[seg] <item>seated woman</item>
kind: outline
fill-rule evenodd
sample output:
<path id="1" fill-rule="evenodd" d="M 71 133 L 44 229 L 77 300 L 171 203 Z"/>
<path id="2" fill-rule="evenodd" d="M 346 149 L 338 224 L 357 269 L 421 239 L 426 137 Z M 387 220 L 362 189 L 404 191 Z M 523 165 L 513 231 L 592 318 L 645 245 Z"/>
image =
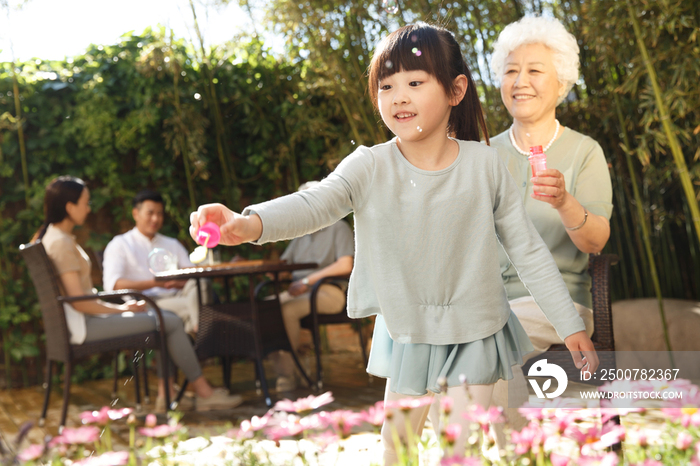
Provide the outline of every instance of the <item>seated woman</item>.
<path id="1" fill-rule="evenodd" d="M 93 294 L 90 259 L 71 234 L 75 225 L 83 225 L 90 210 L 90 194 L 83 180 L 68 176 L 62 176 L 53 180 L 46 188 L 44 204 L 45 222 L 32 240 L 41 240 L 60 277 L 66 296 L 76 296 Z M 82 301 L 64 305 L 68 327 L 71 334 L 71 343 L 76 344 L 154 330 L 156 326 L 155 314 L 149 310 L 144 301 L 132 301 L 121 304 L 114 304 L 96 299 L 92 301 Z M 196 408 L 202 410 L 232 408 L 241 403 L 243 399 L 238 395 L 231 395 L 224 389 L 213 389 L 203 376 L 201 368 L 179 317 L 171 312 L 162 310 L 168 350 L 171 359 L 184 373 L 196 394 Z M 160 376 L 156 409 L 163 409 L 166 384 Z M 174 395 L 172 380 L 168 380 L 167 386 L 173 399 Z"/>
<path id="2" fill-rule="evenodd" d="M 612 212 L 612 185 L 606 160 L 600 145 L 591 138 L 561 125 L 556 118 L 555 108 L 566 98 L 579 76 L 579 48 L 575 39 L 558 20 L 539 17 L 527 17 L 504 28 L 494 46 L 491 67 L 500 82 L 502 101 L 513 119 L 510 129 L 492 138 L 491 145 L 496 148 L 521 192 L 526 211 L 538 232 L 551 252 L 590 337 L 593 332 L 591 281 L 588 271 L 589 254 L 601 252 L 610 235 L 609 219 Z M 501 250 L 500 261 L 503 281 L 511 307 L 526 331 L 535 349 L 530 357 L 545 351 L 554 344 L 563 342 L 521 281 L 505 253 Z M 509 381 L 499 381 L 494 388 L 493 403 L 505 407 L 511 426 L 519 430 L 526 424 L 515 408 L 527 400 L 528 392 L 522 371 L 514 366 L 514 378 Z M 533 175 L 528 159 L 530 146 L 542 146 L 546 155 L 547 169 Z"/>

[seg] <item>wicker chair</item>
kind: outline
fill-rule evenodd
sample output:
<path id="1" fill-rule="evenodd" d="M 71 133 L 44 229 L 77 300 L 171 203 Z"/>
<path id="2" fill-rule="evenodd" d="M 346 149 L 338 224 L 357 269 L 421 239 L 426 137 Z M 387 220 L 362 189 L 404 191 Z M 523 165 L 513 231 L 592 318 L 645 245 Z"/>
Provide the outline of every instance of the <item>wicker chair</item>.
<path id="1" fill-rule="evenodd" d="M 60 427 L 65 425 L 70 392 L 71 378 L 75 361 L 96 354 L 126 350 L 140 350 L 144 348 L 158 350 L 162 354 L 160 359 L 164 378 L 168 377 L 169 358 L 165 345 L 166 341 L 162 319 L 161 311 L 151 299 L 133 290 L 123 290 L 116 292 L 70 297 L 61 295 L 60 279 L 42 244 L 38 242 L 31 245 L 20 245 L 20 252 L 26 263 L 37 293 L 41 309 L 46 337 L 46 368 L 45 397 L 39 424 L 44 425 L 51 391 L 53 362 L 62 362 L 65 368 L 64 381 L 64 393 Z M 93 300 L 97 297 L 107 298 L 116 296 L 130 296 L 147 301 L 155 312 L 158 325 L 156 330 L 132 335 L 77 344 L 71 344 L 63 304 L 78 301 Z M 169 394 L 166 389 L 166 407 L 170 406 Z"/>
<path id="2" fill-rule="evenodd" d="M 146 355 L 143 347 L 139 356 L 139 350 L 131 351 L 129 355 L 132 362 L 132 372 L 134 376 L 134 386 L 136 401 L 136 410 L 141 411 L 140 381 L 138 367 L 138 362 Z M 119 352 L 116 352 L 113 362 L 114 366 L 114 370 L 113 386 L 111 396 L 116 397 L 119 374 Z M 148 379 L 148 370 L 144 360 L 144 363 L 140 365 L 144 379 L 144 402 L 150 405 L 150 399 Z M 103 275 L 104 249 L 94 251 L 94 262 L 101 278 Z M 120 296 L 113 299 L 106 298 L 106 301 L 114 302 L 118 304 L 122 302 Z"/>
<path id="3" fill-rule="evenodd" d="M 367 366 L 368 358 L 366 352 L 366 347 L 361 327 L 361 321 L 357 319 L 352 319 L 348 317 L 346 307 L 336 314 L 323 314 L 318 312 L 317 307 L 317 297 L 320 287 L 324 284 L 338 285 L 338 282 L 348 282 L 350 276 L 333 276 L 325 277 L 315 283 L 312 287 L 310 294 L 310 314 L 299 321 L 302 327 L 311 331 L 313 339 L 314 349 L 316 360 L 316 385 L 319 390 L 323 388 L 323 375 L 321 359 L 320 325 L 349 324 L 354 326 L 358 332 L 363 359 L 365 366 Z M 256 290 L 256 296 L 260 298 L 261 290 L 267 285 L 271 283 L 266 281 L 259 284 Z"/>
<path id="4" fill-rule="evenodd" d="M 336 284 L 340 281 L 349 281 L 349 276 L 338 276 L 336 277 L 325 277 L 314 284 L 311 291 L 310 298 L 310 314 L 301 320 L 301 326 L 311 331 L 313 338 L 314 348 L 316 359 L 316 385 L 320 391 L 323 387 L 323 375 L 321 359 L 321 347 L 319 325 L 350 324 L 355 327 L 359 337 L 359 341 L 365 367 L 367 366 L 368 360 L 365 343 L 362 331 L 361 319 L 353 319 L 348 316 L 346 305 L 339 313 L 333 314 L 322 314 L 317 312 L 317 295 L 321 286 L 326 283 Z"/>
<path id="5" fill-rule="evenodd" d="M 591 338 L 593 342 L 600 361 L 599 368 L 612 369 L 616 368 L 612 313 L 611 308 L 610 285 L 610 267 L 618 263 L 618 257 L 610 254 L 590 255 L 589 264 L 589 273 L 592 279 L 592 285 L 591 289 L 593 301 L 594 333 Z M 603 381 L 594 379 L 586 381 L 580 379 L 580 370 L 575 367 L 568 349 L 564 344 L 551 345 L 548 351 L 530 359 L 523 367 L 523 373 L 527 374 L 530 366 L 538 360 L 545 359 L 550 363 L 554 363 L 562 367 L 565 371 L 569 380 L 573 380 L 595 385 L 603 385 Z"/>

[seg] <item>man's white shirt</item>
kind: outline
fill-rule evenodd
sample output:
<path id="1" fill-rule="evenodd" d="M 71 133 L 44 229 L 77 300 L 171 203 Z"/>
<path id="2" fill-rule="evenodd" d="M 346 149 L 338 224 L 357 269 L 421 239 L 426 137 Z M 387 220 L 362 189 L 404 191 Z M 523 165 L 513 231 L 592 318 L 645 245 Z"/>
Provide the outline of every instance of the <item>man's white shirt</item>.
<path id="1" fill-rule="evenodd" d="M 151 280 L 155 275 L 149 270 L 148 257 L 153 248 L 162 248 L 174 254 L 177 259 L 178 269 L 195 266 L 190 262 L 188 252 L 178 240 L 157 233 L 152 240 L 135 228 L 121 235 L 115 236 L 109 243 L 104 251 L 103 266 L 103 286 L 106 291 L 113 291 L 118 278 L 136 281 Z M 160 287 L 155 287 L 143 291 L 145 295 L 161 297 L 171 296 L 177 293 L 178 289 L 168 289 Z"/>

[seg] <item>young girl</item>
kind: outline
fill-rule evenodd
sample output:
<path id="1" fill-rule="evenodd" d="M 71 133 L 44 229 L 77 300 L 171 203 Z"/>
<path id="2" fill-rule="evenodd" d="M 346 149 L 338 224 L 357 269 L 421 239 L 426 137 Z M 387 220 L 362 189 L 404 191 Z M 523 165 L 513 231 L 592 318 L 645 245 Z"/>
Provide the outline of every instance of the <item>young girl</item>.
<path id="1" fill-rule="evenodd" d="M 191 214 L 191 235 L 207 220 L 221 225 L 223 244 L 262 243 L 288 239 L 316 231 L 354 211 L 356 235 L 356 258 L 348 292 L 348 314 L 356 319 L 377 314 L 368 372 L 387 379 L 385 401 L 414 396 L 430 396 L 439 391 L 438 378 L 447 378 L 449 396 L 455 400 L 451 422 L 467 423 L 462 416 L 468 400 L 459 379 L 465 375 L 473 401 L 487 408 L 495 381 L 512 378 L 511 365 L 522 364 L 522 356 L 533 349 L 528 338 L 508 304 L 497 260 L 500 241 L 538 303 L 566 343 L 578 368 L 584 367 L 580 352 L 585 354 L 588 370 L 596 370 L 598 359 L 551 256 L 528 218 L 514 182 L 493 148 L 480 143 L 480 128 L 488 142 L 480 104 L 471 75 L 451 32 L 422 23 L 403 27 L 388 36 L 375 52 L 369 71 L 369 92 L 384 122 L 396 136 L 392 141 L 369 148 L 361 147 L 342 161 L 334 172 L 312 189 L 246 208 L 240 215 L 219 204 L 204 205 Z M 387 465 L 397 460 L 390 427 L 385 424 L 382 433 Z M 429 405 L 411 411 L 411 428 L 420 435 Z M 404 440 L 403 419 L 393 423 Z M 464 449 L 463 437 L 456 447 Z"/>

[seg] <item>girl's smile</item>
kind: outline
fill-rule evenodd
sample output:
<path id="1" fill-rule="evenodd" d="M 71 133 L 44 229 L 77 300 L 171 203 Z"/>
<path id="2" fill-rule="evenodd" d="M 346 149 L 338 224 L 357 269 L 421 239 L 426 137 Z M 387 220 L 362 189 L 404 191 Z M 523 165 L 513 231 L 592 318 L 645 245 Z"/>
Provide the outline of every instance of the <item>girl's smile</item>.
<path id="1" fill-rule="evenodd" d="M 421 70 L 400 71 L 383 79 L 379 82 L 378 98 L 378 105 L 383 121 L 402 143 L 422 141 L 438 135 L 446 139 L 446 130 L 452 108 L 449 98 L 441 84 L 430 74 Z"/>

